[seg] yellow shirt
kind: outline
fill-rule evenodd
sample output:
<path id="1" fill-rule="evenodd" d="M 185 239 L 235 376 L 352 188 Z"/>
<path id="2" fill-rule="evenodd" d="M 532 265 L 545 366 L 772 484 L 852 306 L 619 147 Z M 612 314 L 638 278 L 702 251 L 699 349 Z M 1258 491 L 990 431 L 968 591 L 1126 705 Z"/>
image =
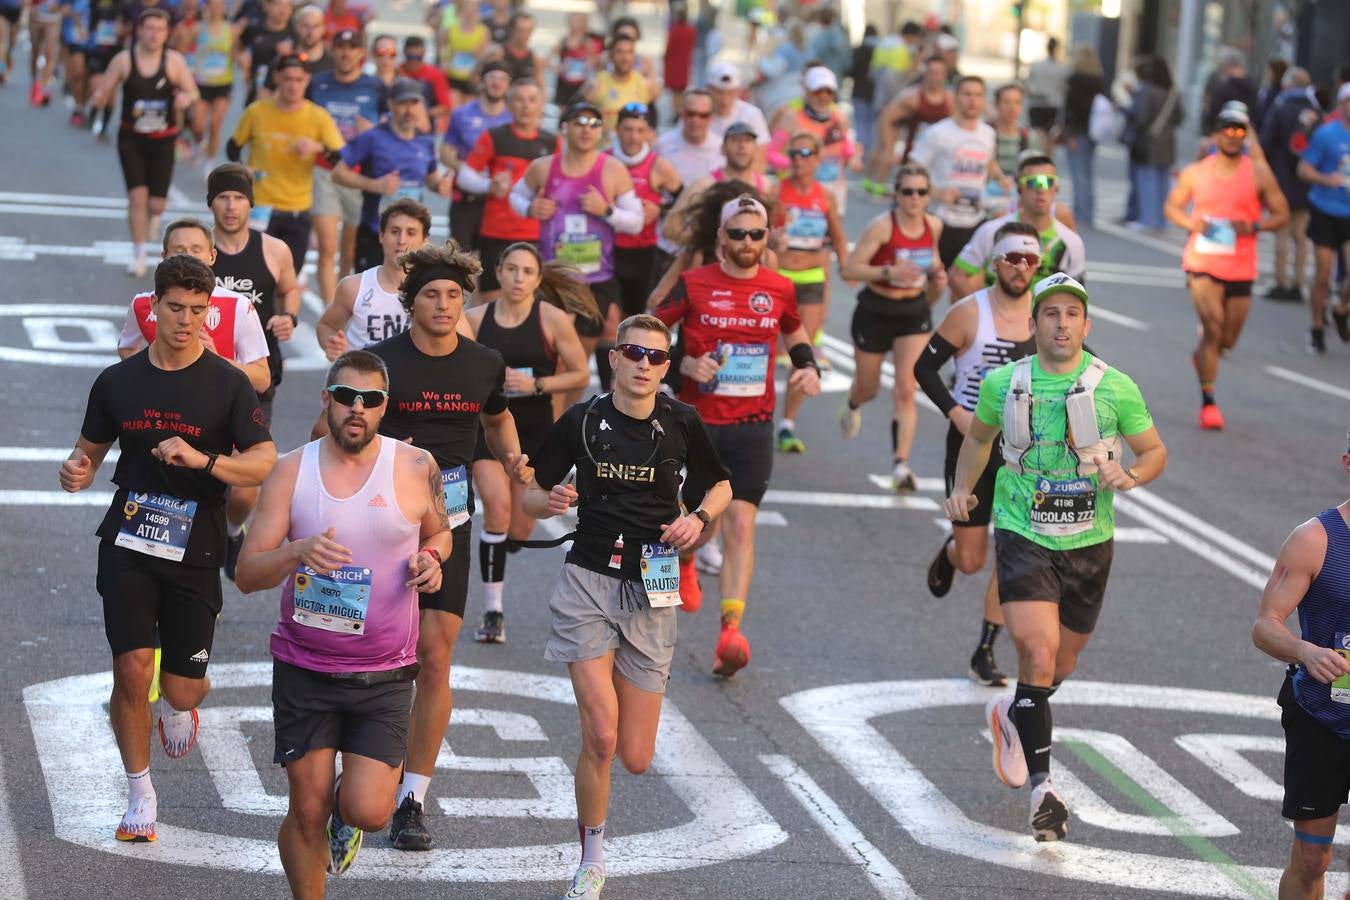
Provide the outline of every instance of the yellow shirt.
<path id="1" fill-rule="evenodd" d="M 241 147 L 248 145 L 248 164 L 255 174 L 254 200 L 256 206 L 268 206 L 284 212 L 308 211 L 312 204 L 312 189 L 315 160 L 314 156 L 301 156 L 294 151 L 293 145 L 300 137 L 318 141 L 328 151 L 341 150 L 344 142 L 331 115 L 321 107 L 307 100 L 296 110 L 284 112 L 277 108 L 275 98 L 255 102 L 246 108 L 233 135 L 233 141 Z"/>
<path id="2" fill-rule="evenodd" d="M 649 103 L 649 87 L 647 81 L 640 72 L 635 69 L 630 72 L 626 80 L 619 80 L 607 69 L 596 72 L 595 79 L 597 90 L 595 99 L 601 110 L 607 132 L 612 132 L 616 125 L 619 110 L 628 103 Z"/>

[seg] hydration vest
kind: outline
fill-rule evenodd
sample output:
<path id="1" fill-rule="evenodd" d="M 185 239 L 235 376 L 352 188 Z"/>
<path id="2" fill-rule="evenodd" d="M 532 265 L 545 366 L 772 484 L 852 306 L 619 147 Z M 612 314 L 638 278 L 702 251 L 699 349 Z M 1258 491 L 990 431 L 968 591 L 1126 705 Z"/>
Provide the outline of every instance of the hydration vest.
<path id="1" fill-rule="evenodd" d="M 1102 454 L 1108 459 L 1121 458 L 1122 440 L 1118 433 L 1109 439 L 1103 439 L 1094 404 L 1095 389 L 1109 369 L 1109 365 L 1094 357 L 1089 365 L 1070 388 L 1065 397 L 1065 410 L 1067 422 L 1065 447 L 1077 461 L 1077 475 L 1085 477 L 1097 472 L 1097 465 L 1091 460 Z M 1032 446 L 1032 355 L 1015 362 L 1009 391 L 1005 399 L 1003 421 L 1003 453 L 1005 465 L 1018 474 L 1026 474 L 1024 458 Z"/>

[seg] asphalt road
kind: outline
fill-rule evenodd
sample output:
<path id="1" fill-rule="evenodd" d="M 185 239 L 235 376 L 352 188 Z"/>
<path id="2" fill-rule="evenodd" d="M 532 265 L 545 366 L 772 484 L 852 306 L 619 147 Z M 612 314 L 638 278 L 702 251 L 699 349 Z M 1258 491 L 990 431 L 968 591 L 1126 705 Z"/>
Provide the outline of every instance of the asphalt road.
<path id="1" fill-rule="evenodd" d="M 1088 229 L 1095 348 L 1139 381 L 1171 458 L 1162 481 L 1118 502 L 1122 532 L 1101 624 L 1072 681 L 1056 696 L 1056 774 L 1074 814 L 1067 843 L 1036 846 L 1026 832 L 1027 799 L 993 779 L 980 711 L 989 693 L 966 680 L 966 661 L 976 639 L 984 577 L 961 579 L 943 602 L 929 597 L 922 576 L 939 543 L 943 423 L 925 410 L 913 459 L 923 489 L 902 502 L 871 478 L 889 467 L 885 402 L 866 408 L 862 437 L 846 443 L 835 425 L 849 360 L 832 342 L 837 378 L 798 418 L 808 454 L 778 459 L 759 539 L 758 567 L 744 627 L 755 651 L 750 667 L 728 682 L 708 675 L 718 626 L 715 608 L 683 618 L 656 764 L 646 776 L 615 775 L 607 897 L 1012 897 L 1272 896 L 1291 833 L 1278 814 L 1282 740 L 1275 703 L 1281 668 L 1250 646 L 1249 629 L 1270 559 L 1293 526 L 1346 496 L 1338 464 L 1350 418 L 1350 349 L 1336 341 L 1323 359 L 1303 355 L 1304 311 L 1257 300 L 1241 344 L 1224 363 L 1218 391 L 1229 426 L 1222 434 L 1199 433 L 1190 356 L 1196 324 L 1178 272 L 1179 242 Z M 155 846 L 118 846 L 112 839 L 125 787 L 104 710 L 110 676 L 93 568 L 99 502 L 60 495 L 55 470 L 76 437 L 89 383 L 107 362 L 129 296 L 149 284 L 128 278 L 116 153 L 67 127 L 60 109 L 32 110 L 16 84 L 0 92 L 6 162 L 0 185 L 0 377 L 8 402 L 0 449 L 0 767 L 0 896 L 257 898 L 286 892 L 272 842 L 285 798 L 284 774 L 270 763 L 267 636 L 276 618 L 276 594 L 242 596 L 227 584 L 199 750 L 174 763 L 154 752 L 161 838 Z M 507 580 L 508 645 L 483 647 L 465 638 L 455 658 L 456 712 L 432 794 L 433 854 L 399 855 L 374 835 L 350 875 L 330 882 L 334 897 L 543 897 L 558 893 L 576 864 L 570 773 L 579 740 L 564 670 L 542 660 L 549 592 L 562 552 L 536 551 L 512 557 Z M 284 450 L 304 441 L 318 403 L 317 347 L 301 332 L 278 400 L 276 438 Z M 206 215 L 201 171 L 180 170 L 171 209 Z M 827 332 L 846 341 L 853 293 L 836 280 Z M 883 206 L 854 194 L 846 225 L 853 235 Z M 1120 203 L 1119 161 L 1105 160 L 1102 193 Z M 476 576 L 468 618 L 482 610 Z M 1008 667 L 1014 656 L 1005 639 L 997 649 Z"/>

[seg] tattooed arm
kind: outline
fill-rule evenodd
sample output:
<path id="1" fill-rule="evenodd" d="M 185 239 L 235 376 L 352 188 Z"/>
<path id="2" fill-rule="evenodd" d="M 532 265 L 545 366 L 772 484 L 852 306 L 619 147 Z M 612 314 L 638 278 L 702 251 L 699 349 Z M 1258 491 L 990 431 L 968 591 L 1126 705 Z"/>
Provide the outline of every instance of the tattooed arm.
<path id="1" fill-rule="evenodd" d="M 423 495 L 419 548 L 408 562 L 409 585 L 424 593 L 433 593 L 440 589 L 442 563 L 448 561 L 453 550 L 451 531 L 439 467 L 428 452 L 415 448 L 409 448 L 415 454 L 414 465 L 426 491 Z"/>

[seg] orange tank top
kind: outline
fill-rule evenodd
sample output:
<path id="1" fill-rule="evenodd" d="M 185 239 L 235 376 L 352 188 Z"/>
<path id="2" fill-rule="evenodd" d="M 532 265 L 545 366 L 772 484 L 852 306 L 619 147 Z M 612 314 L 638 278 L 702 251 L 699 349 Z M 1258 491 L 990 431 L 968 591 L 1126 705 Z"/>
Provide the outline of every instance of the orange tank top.
<path id="1" fill-rule="evenodd" d="M 1216 153 L 1199 162 L 1192 195 L 1193 215 L 1203 217 L 1207 224 L 1204 233 L 1191 232 L 1183 254 L 1183 269 L 1188 272 L 1202 273 L 1223 281 L 1253 281 L 1257 275 L 1257 237 L 1255 233 L 1241 235 L 1236 233 L 1233 224 L 1237 220 L 1255 224 L 1261 216 L 1262 206 L 1257 190 L 1252 160 L 1244 155 L 1232 176 L 1224 177 L 1219 170 L 1220 155 Z"/>

